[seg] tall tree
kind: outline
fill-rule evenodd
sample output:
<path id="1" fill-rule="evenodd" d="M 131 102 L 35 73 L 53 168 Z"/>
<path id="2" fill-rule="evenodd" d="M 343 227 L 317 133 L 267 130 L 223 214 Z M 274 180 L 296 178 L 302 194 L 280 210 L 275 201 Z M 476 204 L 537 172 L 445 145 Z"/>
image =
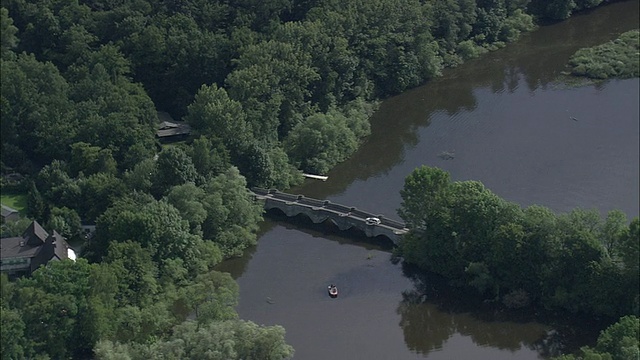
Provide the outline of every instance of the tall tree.
<path id="1" fill-rule="evenodd" d="M 242 50 L 242 54 L 237 61 L 237 68 L 225 79 L 229 89 L 229 94 L 233 99 L 241 102 L 256 139 L 272 143 L 288 133 L 291 128 L 311 112 L 309 84 L 320 77 L 312 66 L 310 55 L 287 43 L 271 40 L 248 46 Z"/>
<path id="2" fill-rule="evenodd" d="M 16 47 L 18 43 L 18 39 L 16 35 L 18 30 L 13 24 L 13 19 L 9 16 L 9 12 L 6 8 L 2 7 L 0 10 L 0 58 L 5 59 L 9 56 L 9 52 Z"/>
<path id="3" fill-rule="evenodd" d="M 157 161 L 157 176 L 154 180 L 154 191 L 157 196 L 161 196 L 173 186 L 184 184 L 190 182 L 201 182 L 197 171 L 191 159 L 185 151 L 179 147 L 167 147 L 159 155 Z"/>

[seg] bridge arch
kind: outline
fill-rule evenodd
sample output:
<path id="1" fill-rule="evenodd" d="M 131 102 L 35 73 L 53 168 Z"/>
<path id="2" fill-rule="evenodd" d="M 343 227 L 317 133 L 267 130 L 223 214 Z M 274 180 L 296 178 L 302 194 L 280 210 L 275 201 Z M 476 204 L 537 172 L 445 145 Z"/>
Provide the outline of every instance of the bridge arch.
<path id="1" fill-rule="evenodd" d="M 408 230 L 403 223 L 378 215 L 362 211 L 357 208 L 334 203 L 327 200 L 319 200 L 299 195 L 283 193 L 276 190 L 269 190 L 258 188 L 253 188 L 254 200 L 264 202 L 264 209 L 268 211 L 277 210 L 288 217 L 306 216 L 313 224 L 320 224 L 329 221 L 342 231 L 353 229 L 361 230 L 366 236 L 374 238 L 379 237 L 385 237 L 397 245 L 402 237 Z M 379 218 L 379 223 L 369 223 L 366 218 Z"/>

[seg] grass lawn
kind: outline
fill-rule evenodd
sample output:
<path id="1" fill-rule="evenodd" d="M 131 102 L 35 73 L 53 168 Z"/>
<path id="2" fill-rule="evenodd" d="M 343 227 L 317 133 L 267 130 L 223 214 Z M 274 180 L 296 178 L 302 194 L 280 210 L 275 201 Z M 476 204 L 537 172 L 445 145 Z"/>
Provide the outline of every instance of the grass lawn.
<path id="1" fill-rule="evenodd" d="M 8 206 L 19 211 L 21 215 L 25 215 L 26 211 L 27 203 L 27 198 L 26 194 L 12 194 L 2 193 L 0 197 L 0 202 L 4 205 Z"/>

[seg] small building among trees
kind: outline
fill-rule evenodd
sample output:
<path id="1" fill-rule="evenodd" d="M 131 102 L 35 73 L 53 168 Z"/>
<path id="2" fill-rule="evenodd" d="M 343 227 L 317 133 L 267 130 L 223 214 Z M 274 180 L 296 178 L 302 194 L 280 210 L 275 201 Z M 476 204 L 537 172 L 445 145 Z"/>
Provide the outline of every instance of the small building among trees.
<path id="1" fill-rule="evenodd" d="M 4 223 L 11 221 L 15 221 L 19 219 L 20 217 L 19 211 L 10 207 L 5 205 L 1 205 L 1 216 Z"/>
<path id="2" fill-rule="evenodd" d="M 174 121 L 172 117 L 168 113 L 164 112 L 158 112 L 158 117 L 160 121 L 156 134 L 156 138 L 163 142 L 167 142 L 180 141 L 186 139 L 190 135 L 191 131 L 191 127 L 184 122 L 180 122 Z"/>
<path id="3" fill-rule="evenodd" d="M 24 232 L 21 237 L 9 237 L 0 239 L 0 271 L 7 274 L 11 277 L 16 277 L 24 275 L 29 275 L 40 266 L 52 261 L 70 259 L 75 260 L 75 253 L 70 247 L 66 241 L 66 239 L 54 230 L 52 234 L 47 233 L 38 222 L 34 220 Z"/>

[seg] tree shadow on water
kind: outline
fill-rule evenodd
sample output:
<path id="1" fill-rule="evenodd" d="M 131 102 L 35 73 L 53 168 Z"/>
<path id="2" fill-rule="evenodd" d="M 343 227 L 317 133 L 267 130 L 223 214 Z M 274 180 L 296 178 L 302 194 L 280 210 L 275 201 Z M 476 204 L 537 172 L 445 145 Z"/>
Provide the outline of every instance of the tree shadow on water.
<path id="1" fill-rule="evenodd" d="M 496 303 L 483 301 L 471 291 L 450 286 L 445 279 L 434 274 L 423 274 L 403 263 L 403 273 L 414 282 L 415 288 L 403 293 L 403 298 L 397 309 L 401 319 L 399 324 L 403 331 L 406 345 L 412 351 L 425 355 L 443 348 L 450 338 L 457 334 L 468 337 L 479 347 L 488 347 L 511 352 L 527 349 L 537 352 L 542 359 L 574 351 L 587 342 L 593 343 L 598 335 L 593 324 L 587 324 L 584 320 L 551 318 L 552 314 L 539 314 L 536 310 L 518 311 L 509 310 Z"/>

